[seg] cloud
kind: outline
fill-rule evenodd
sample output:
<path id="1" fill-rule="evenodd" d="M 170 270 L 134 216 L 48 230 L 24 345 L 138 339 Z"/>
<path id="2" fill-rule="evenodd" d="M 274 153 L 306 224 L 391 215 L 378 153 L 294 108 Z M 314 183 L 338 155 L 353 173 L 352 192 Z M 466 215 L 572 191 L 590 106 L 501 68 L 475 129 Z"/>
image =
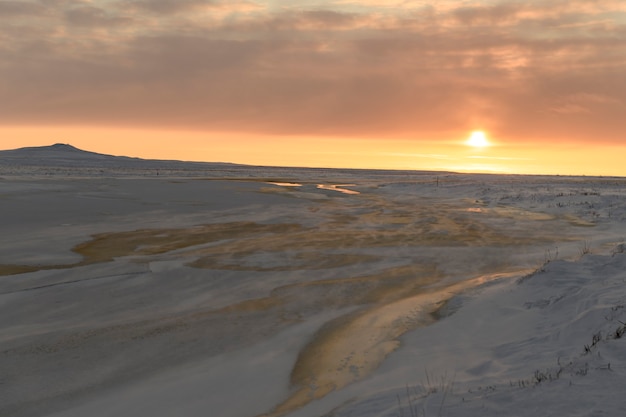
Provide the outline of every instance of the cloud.
<path id="1" fill-rule="evenodd" d="M 92 27 L 96 26 L 113 26 L 132 23 L 133 19 L 113 14 L 104 9 L 92 6 L 82 6 L 71 8 L 65 11 L 65 19 L 68 24 L 76 26 L 88 26 Z"/>
<path id="2" fill-rule="evenodd" d="M 130 7 L 149 11 L 155 13 L 159 13 L 168 14 L 191 10 L 205 6 L 213 6 L 217 2 L 209 0 L 135 0 L 127 2 Z"/>
<path id="3" fill-rule="evenodd" d="M 40 4 L 35 2 L 21 1 L 6 1 L 0 1 L 0 19 L 5 18 L 14 18 L 24 16 L 34 16 L 43 14 L 46 8 Z"/>
<path id="4" fill-rule="evenodd" d="M 169 15 L 195 11 L 204 9 L 207 10 L 228 10 L 234 12 L 238 11 L 255 9 L 258 7 L 255 3 L 248 1 L 202 0 L 127 0 L 122 3 L 125 8 L 127 7 L 138 10 L 146 11 L 157 14 Z"/>
<path id="5" fill-rule="evenodd" d="M 622 76 L 626 70 L 626 8 L 622 1 L 509 1 L 460 7 L 454 2 L 442 2 L 435 6 L 420 2 L 406 2 L 394 11 L 380 2 L 318 3 L 318 7 L 304 9 L 292 6 L 276 9 L 268 3 L 205 1 L 77 1 L 45 0 L 20 10 L 13 2 L 0 2 L 0 7 L 12 8 L 18 17 L 0 28 L 0 96 L 11 98 L 0 102 L 0 123 L 51 123 L 177 127 L 288 134 L 341 135 L 425 135 L 429 132 L 472 129 L 479 125 L 507 135 L 548 135 L 566 138 L 602 133 L 605 140 L 622 141 L 623 117 L 626 89 Z"/>
<path id="6" fill-rule="evenodd" d="M 520 14 L 524 9 L 523 5 L 519 3 L 504 3 L 491 6 L 464 6 L 453 10 L 451 14 L 457 19 L 460 24 L 471 26 L 478 25 L 501 25 L 510 24 L 511 20 L 518 19 Z"/>

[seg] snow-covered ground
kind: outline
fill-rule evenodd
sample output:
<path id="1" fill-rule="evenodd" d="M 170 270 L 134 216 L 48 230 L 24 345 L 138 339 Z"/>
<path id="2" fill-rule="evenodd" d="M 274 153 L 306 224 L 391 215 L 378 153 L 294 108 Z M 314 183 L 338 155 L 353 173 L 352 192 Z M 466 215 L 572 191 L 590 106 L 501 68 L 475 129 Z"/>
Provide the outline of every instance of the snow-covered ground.
<path id="1" fill-rule="evenodd" d="M 3 166 L 0 177 L 0 416 L 200 416 L 235 417 L 276 416 L 302 417 L 623 415 L 626 405 L 622 390 L 626 383 L 626 178 L 541 177 L 336 170 L 311 170 L 233 167 L 209 171 L 159 171 L 122 168 L 70 170 Z"/>

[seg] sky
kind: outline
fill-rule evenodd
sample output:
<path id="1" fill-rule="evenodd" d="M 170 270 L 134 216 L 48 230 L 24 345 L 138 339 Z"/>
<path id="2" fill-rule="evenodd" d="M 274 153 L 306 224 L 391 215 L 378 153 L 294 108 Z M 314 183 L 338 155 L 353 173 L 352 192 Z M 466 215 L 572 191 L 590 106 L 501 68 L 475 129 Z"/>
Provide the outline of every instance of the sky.
<path id="1" fill-rule="evenodd" d="M 626 0 L 445 0 L 433 1 L 267 0 L 0 0 L 0 149 L 67 143 L 90 151 L 142 157 L 270 165 L 445 170 L 487 172 L 626 176 Z M 470 147 L 466 142 L 474 131 L 483 131 L 490 146 Z"/>

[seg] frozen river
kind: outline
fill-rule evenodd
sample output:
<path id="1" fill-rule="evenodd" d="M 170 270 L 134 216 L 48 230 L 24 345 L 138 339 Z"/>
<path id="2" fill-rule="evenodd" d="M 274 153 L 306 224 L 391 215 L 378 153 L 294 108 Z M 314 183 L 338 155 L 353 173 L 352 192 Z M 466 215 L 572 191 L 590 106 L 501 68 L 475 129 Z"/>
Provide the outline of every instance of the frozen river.
<path id="1" fill-rule="evenodd" d="M 626 180 L 617 178 L 541 177 L 256 168 L 228 173 L 134 172 L 8 172 L 0 180 L 0 416 L 201 415 L 241 417 L 295 415 L 317 415 L 314 406 L 328 396 L 372 378 L 388 358 L 403 350 L 402 339 L 460 308 L 453 297 L 484 287 L 487 283 L 522 277 L 554 260 L 573 260 L 589 252 L 608 252 L 626 236 Z"/>

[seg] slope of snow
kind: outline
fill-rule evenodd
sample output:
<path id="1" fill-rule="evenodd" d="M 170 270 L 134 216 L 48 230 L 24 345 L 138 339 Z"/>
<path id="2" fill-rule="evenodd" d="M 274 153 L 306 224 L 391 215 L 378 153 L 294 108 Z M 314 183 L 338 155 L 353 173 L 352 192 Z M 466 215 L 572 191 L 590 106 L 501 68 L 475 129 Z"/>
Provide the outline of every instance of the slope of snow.
<path id="1" fill-rule="evenodd" d="M 403 338 L 403 349 L 389 360 L 370 381 L 351 388 L 344 396 L 365 392 L 369 394 L 348 402 L 326 415 L 320 406 L 317 413 L 312 408 L 293 415 L 364 416 L 434 415 L 455 416 L 525 416 L 548 415 L 584 416 L 597 415 L 617 416 L 622 414 L 626 403 L 621 391 L 626 383 L 626 257 L 621 250 L 614 255 L 587 255 L 578 261 L 553 261 L 537 272 L 518 280 L 499 282 L 452 300 L 458 310 L 434 324 Z"/>

